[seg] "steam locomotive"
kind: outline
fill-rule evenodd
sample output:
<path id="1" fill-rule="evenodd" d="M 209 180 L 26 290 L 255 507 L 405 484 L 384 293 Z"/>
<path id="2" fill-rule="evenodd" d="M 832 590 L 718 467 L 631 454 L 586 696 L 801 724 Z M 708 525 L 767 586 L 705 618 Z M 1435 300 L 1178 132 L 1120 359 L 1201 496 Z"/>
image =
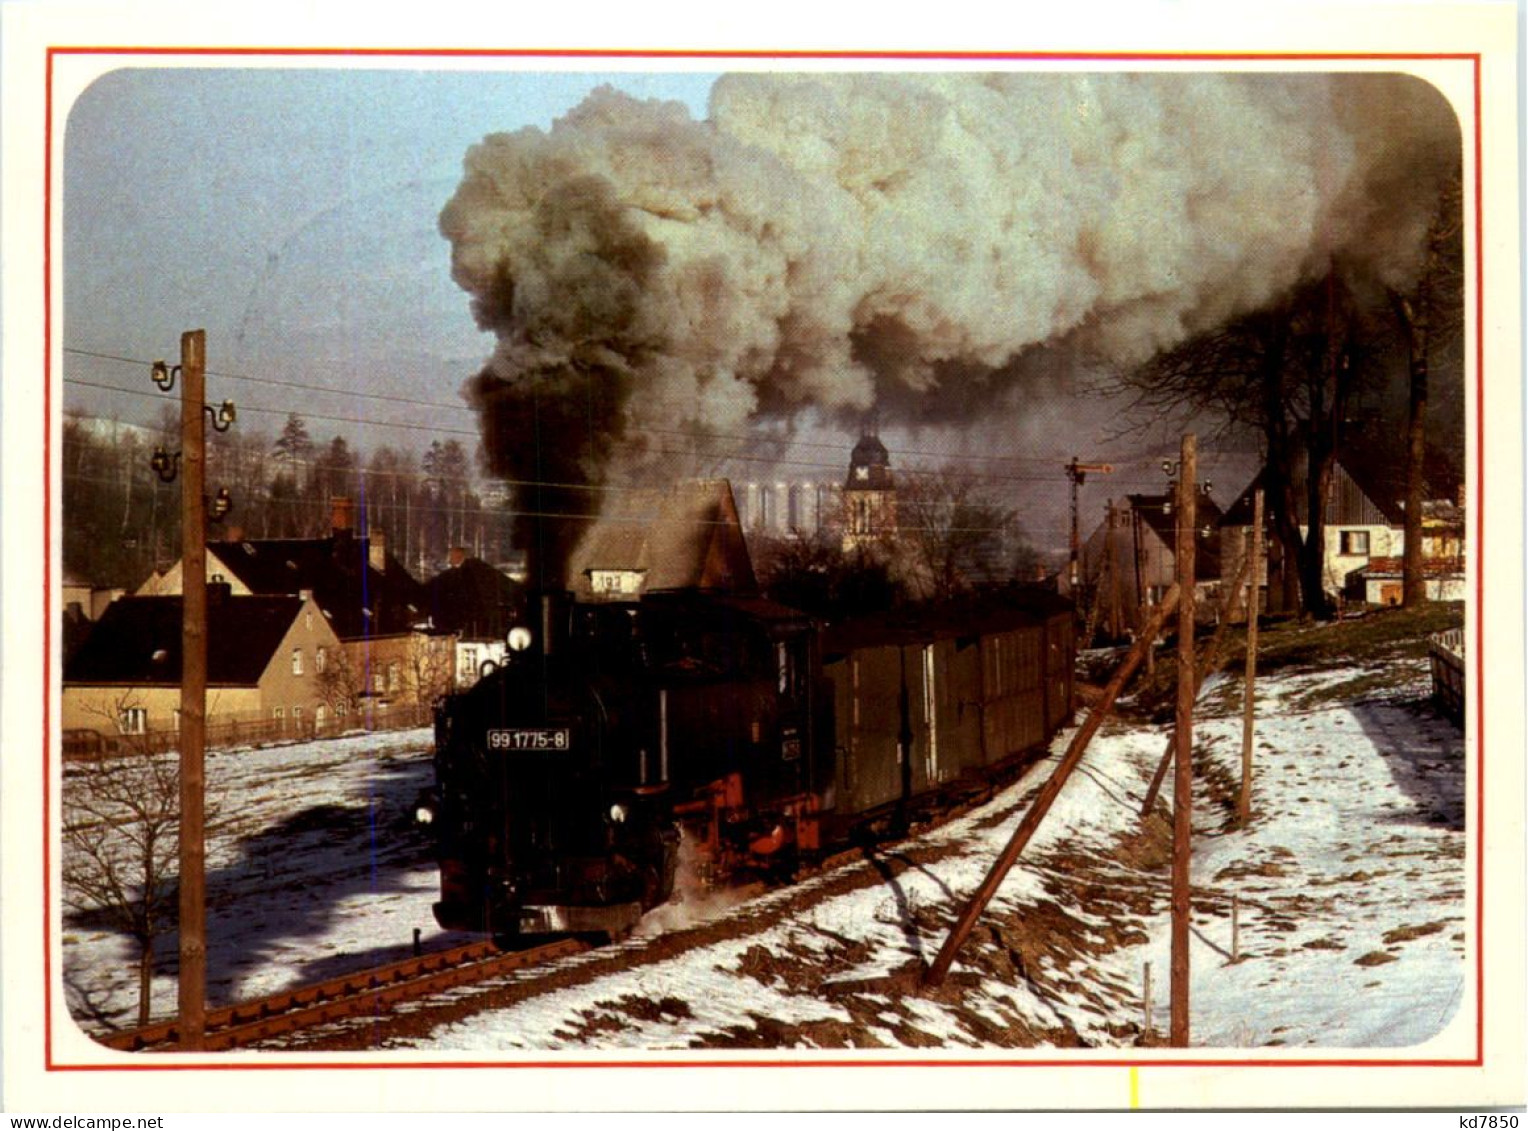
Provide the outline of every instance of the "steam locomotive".
<path id="1" fill-rule="evenodd" d="M 441 898 L 433 912 L 445 928 L 489 932 L 502 944 L 547 932 L 617 937 L 673 894 L 682 831 L 694 844 L 702 870 L 720 878 L 759 870 L 781 873 L 876 823 L 904 824 L 914 809 L 942 791 L 992 774 L 1043 747 L 1070 716 L 1075 643 L 1072 607 L 1051 594 L 1015 589 L 985 601 L 865 618 L 827 627 L 770 600 L 693 591 L 655 593 L 624 603 L 575 603 L 563 593 L 542 597 L 538 629 L 511 629 L 509 662 L 442 703 L 436 715 L 434 787 L 416 814 L 433 832 L 440 864 Z"/>

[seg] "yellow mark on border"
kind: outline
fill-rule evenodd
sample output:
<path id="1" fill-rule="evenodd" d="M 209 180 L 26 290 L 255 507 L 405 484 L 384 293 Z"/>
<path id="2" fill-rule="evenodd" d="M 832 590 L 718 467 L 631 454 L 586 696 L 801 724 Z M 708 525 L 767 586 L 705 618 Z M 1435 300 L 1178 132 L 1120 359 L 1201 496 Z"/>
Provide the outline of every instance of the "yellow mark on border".
<path id="1" fill-rule="evenodd" d="M 1140 1106 L 1139 1089 L 1139 1068 L 1132 1066 L 1130 1070 L 1130 1105 L 1131 1109 L 1138 1109 Z"/>

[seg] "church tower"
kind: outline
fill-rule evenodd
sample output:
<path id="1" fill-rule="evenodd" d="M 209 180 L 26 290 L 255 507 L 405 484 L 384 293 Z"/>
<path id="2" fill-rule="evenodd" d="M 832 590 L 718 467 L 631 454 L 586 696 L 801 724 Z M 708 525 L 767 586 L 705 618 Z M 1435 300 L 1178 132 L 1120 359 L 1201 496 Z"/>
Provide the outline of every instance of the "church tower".
<path id="1" fill-rule="evenodd" d="M 887 450 L 876 435 L 867 430 L 851 452 L 849 474 L 842 493 L 844 506 L 843 547 L 846 552 L 887 546 L 895 538 L 897 530 L 895 486 Z"/>

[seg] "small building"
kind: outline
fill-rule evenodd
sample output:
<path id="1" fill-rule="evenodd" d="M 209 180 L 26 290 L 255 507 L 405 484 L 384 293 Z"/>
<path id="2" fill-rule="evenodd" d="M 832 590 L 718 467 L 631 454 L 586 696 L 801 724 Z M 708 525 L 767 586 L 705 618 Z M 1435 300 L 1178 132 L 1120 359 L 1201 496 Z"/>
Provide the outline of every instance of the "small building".
<path id="1" fill-rule="evenodd" d="M 340 642 L 312 597 L 232 595 L 226 583 L 207 587 L 207 732 L 209 743 L 303 735 L 323 730 L 334 721 L 324 691 L 324 673 L 341 652 Z M 60 718 L 67 742 L 94 734 L 94 748 L 134 737 L 166 749 L 177 742 L 182 672 L 182 596 L 123 597 L 108 607 L 84 644 L 65 664 Z"/>
<path id="2" fill-rule="evenodd" d="M 648 592 L 678 589 L 695 589 L 751 596 L 759 592 L 748 549 L 730 485 L 725 479 L 686 482 L 666 490 L 631 490 L 614 493 L 597 520 L 592 523 L 570 556 L 566 584 L 579 601 L 635 601 Z"/>

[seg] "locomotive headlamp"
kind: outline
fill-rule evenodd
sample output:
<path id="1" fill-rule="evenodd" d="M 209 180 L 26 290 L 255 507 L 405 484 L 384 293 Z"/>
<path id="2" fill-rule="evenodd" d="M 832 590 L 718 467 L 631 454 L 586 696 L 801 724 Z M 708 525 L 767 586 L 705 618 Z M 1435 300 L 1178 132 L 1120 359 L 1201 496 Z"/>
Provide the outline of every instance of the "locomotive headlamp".
<path id="1" fill-rule="evenodd" d="M 414 815 L 416 823 L 423 825 L 428 825 L 433 823 L 435 815 L 433 808 L 428 805 L 422 804 L 417 807 Z"/>
<path id="2" fill-rule="evenodd" d="M 620 803 L 614 803 L 609 810 L 609 818 L 612 823 L 617 824 L 624 823 L 627 818 L 629 812 L 626 806 Z"/>
<path id="3" fill-rule="evenodd" d="M 529 628 L 518 625 L 510 629 L 507 638 L 507 642 L 510 649 L 515 652 L 524 652 L 532 645 L 533 637 Z"/>

